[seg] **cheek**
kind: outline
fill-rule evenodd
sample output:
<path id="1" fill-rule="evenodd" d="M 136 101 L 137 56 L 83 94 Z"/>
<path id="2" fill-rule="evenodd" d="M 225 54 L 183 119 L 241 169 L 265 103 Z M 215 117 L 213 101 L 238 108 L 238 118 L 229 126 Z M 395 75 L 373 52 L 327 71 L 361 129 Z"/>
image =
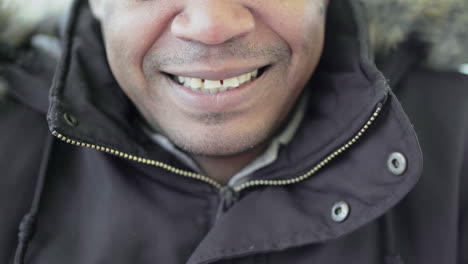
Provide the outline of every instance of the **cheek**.
<path id="1" fill-rule="evenodd" d="M 292 77 L 303 81 L 304 83 L 307 81 L 317 65 L 320 59 L 322 53 L 324 41 L 324 17 L 317 10 L 314 16 L 306 17 L 300 27 L 297 28 L 296 32 L 302 32 L 290 37 L 290 42 L 293 47 L 293 65 L 291 66 L 298 68 L 297 76 Z"/>
<path id="2" fill-rule="evenodd" d="M 308 42 L 315 37 L 314 36 L 322 31 L 325 17 L 322 11 L 322 7 L 320 4 L 324 0 L 268 0 L 276 3 L 272 3 L 264 1 L 258 1 L 259 5 L 256 7 L 261 17 L 274 32 L 290 45 L 291 49 L 296 49 L 301 47 L 305 41 Z"/>
<path id="3" fill-rule="evenodd" d="M 310 12 L 303 11 L 296 15 L 295 18 L 288 19 L 283 28 L 283 36 L 290 45 L 293 53 L 293 55 L 298 55 L 304 58 L 313 58 L 321 48 L 324 36 L 324 17 L 320 13 L 317 8 L 311 8 Z"/>
<path id="4" fill-rule="evenodd" d="M 144 58 L 156 40 L 160 37 L 167 25 L 171 15 L 167 8 L 157 8 L 153 0 L 144 5 L 134 6 L 121 6 L 117 5 L 112 13 L 107 13 L 102 23 L 107 54 L 110 67 L 116 79 L 122 88 L 133 101 L 143 102 L 152 96 L 147 81 L 144 76 L 142 67 Z"/>
<path id="5" fill-rule="evenodd" d="M 104 19 L 103 27 L 104 27 L 106 47 L 109 52 L 109 60 L 117 62 L 123 66 L 141 69 L 143 59 L 145 55 L 167 27 L 172 13 L 168 9 L 163 6 L 156 6 L 152 0 L 147 4 L 135 6 L 121 6 L 114 12 Z M 128 9 L 132 9 L 130 12 Z"/>
<path id="6" fill-rule="evenodd" d="M 263 8 L 264 12 L 260 14 L 269 28 L 270 28 L 281 38 L 288 44 L 292 55 L 290 63 L 292 67 L 310 67 L 314 65 L 321 53 L 323 44 L 325 17 L 321 4 L 323 0 L 275 0 L 276 4 L 267 5 L 269 9 Z M 258 10 L 261 10 L 260 5 Z"/>

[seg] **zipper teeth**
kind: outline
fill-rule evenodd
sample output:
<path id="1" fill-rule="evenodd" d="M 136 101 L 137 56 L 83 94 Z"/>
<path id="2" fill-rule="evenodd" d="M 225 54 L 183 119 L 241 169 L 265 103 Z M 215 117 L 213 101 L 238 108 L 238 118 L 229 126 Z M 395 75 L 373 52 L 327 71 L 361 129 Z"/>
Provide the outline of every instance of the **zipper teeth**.
<path id="1" fill-rule="evenodd" d="M 381 105 L 379 105 L 371 117 L 367 122 L 355 136 L 321 161 L 309 171 L 302 175 L 301 176 L 286 180 L 256 180 L 250 181 L 235 187 L 233 187 L 234 191 L 239 192 L 248 188 L 258 186 L 282 186 L 294 184 L 301 182 L 309 178 L 316 173 L 330 162 L 350 148 L 360 139 L 374 122 L 379 115 L 382 109 Z M 136 156 L 113 149 L 83 142 L 77 141 L 67 137 L 55 130 L 51 133 L 59 139 L 66 143 L 82 147 L 93 149 L 140 163 L 161 168 L 176 174 L 205 182 L 219 189 L 222 189 L 222 185 L 216 181 L 204 175 L 178 169 L 174 167 L 161 162 Z"/>
<path id="2" fill-rule="evenodd" d="M 161 168 L 176 174 L 202 181 L 212 185 L 217 188 L 221 190 L 222 185 L 214 180 L 203 175 L 191 172 L 178 169 L 174 167 L 161 162 L 136 156 L 113 149 L 92 144 L 82 142 L 71 139 L 65 136 L 54 130 L 52 133 L 54 136 L 66 143 L 78 146 L 93 149 L 134 161 L 136 162 Z"/>
<path id="3" fill-rule="evenodd" d="M 309 178 L 316 173 L 330 162 L 340 155 L 346 151 L 360 139 L 374 122 L 379 115 L 383 107 L 379 104 L 375 111 L 367 122 L 355 136 L 321 161 L 313 168 L 304 174 L 298 177 L 286 180 L 257 180 L 249 181 L 233 188 L 237 192 L 239 192 L 246 189 L 250 187 L 259 186 L 282 186 L 294 184 L 301 182 Z"/>

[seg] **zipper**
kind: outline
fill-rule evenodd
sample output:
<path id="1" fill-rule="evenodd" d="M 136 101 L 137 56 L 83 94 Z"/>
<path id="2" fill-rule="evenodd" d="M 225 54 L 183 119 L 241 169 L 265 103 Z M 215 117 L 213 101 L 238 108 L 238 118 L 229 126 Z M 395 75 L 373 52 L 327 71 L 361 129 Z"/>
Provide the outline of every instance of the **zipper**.
<path id="1" fill-rule="evenodd" d="M 54 130 L 52 133 L 54 136 L 66 143 L 82 147 L 93 149 L 100 151 L 126 159 L 152 166 L 158 167 L 173 173 L 186 177 L 205 182 L 217 188 L 218 189 L 222 189 L 222 185 L 216 181 L 206 176 L 199 174 L 191 172 L 178 169 L 165 163 L 153 160 L 140 157 L 123 152 L 110 148 L 104 147 L 75 140 L 69 138 Z"/>
<path id="2" fill-rule="evenodd" d="M 383 104 L 379 103 L 376 109 L 372 115 L 365 124 L 356 135 L 344 144 L 342 145 L 322 160 L 310 170 L 304 174 L 300 176 L 291 179 L 283 180 L 255 180 L 249 181 L 238 186 L 233 187 L 234 191 L 239 192 L 251 187 L 258 186 L 282 186 L 294 184 L 301 182 L 309 178 L 316 173 L 330 162 L 353 146 L 365 133 L 375 121 L 379 115 L 382 109 Z"/>
<path id="3" fill-rule="evenodd" d="M 216 211 L 214 222 L 217 222 L 218 220 L 224 212 L 228 211 L 239 199 L 240 193 L 235 191 L 231 186 L 227 185 L 222 188 L 219 192 L 220 202 Z"/>
<path id="4" fill-rule="evenodd" d="M 254 180 L 235 186 L 224 186 L 216 181 L 204 175 L 178 169 L 165 163 L 140 157 L 109 148 L 74 140 L 63 135 L 55 130 L 51 133 L 56 137 L 64 142 L 81 147 L 84 147 L 93 149 L 140 163 L 161 168 L 170 172 L 186 177 L 205 182 L 213 186 L 219 190 L 222 195 L 224 188 L 228 188 L 235 192 L 236 198 L 240 192 L 248 188 L 262 186 L 284 186 L 298 183 L 306 180 L 323 168 L 330 162 L 353 146 L 365 133 L 378 117 L 382 109 L 383 104 L 379 103 L 373 114 L 355 136 L 339 147 L 337 149 L 322 160 L 310 170 L 304 174 L 297 177 L 285 180 Z M 234 202 L 229 202 L 229 207 Z"/>

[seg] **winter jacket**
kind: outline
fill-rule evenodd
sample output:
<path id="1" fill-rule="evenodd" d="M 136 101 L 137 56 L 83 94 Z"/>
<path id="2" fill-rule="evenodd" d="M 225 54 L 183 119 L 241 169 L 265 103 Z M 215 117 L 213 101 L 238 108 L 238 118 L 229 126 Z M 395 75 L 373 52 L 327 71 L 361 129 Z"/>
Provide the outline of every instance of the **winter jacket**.
<path id="1" fill-rule="evenodd" d="M 306 114 L 295 136 L 287 146 L 282 147 L 274 163 L 255 172 L 243 181 L 226 186 L 192 171 L 174 156 L 153 142 L 138 124 L 138 112 L 119 87 L 107 64 L 98 23 L 92 16 L 86 1 L 74 1 L 63 37 L 61 56 L 58 62 L 48 50 L 35 47 L 20 50 L 17 57 L 2 59 L 1 75 L 9 90 L 0 103 L 0 263 L 69 264 L 132 263 L 225 263 L 233 264 L 334 263 L 385 264 L 418 263 L 468 263 L 468 77 L 457 73 L 429 68 L 422 64 L 429 48 L 421 41 L 408 38 L 376 63 L 368 38 L 369 30 L 360 5 L 356 0 L 330 1 L 325 48 L 321 62 L 306 88 L 310 93 Z"/>

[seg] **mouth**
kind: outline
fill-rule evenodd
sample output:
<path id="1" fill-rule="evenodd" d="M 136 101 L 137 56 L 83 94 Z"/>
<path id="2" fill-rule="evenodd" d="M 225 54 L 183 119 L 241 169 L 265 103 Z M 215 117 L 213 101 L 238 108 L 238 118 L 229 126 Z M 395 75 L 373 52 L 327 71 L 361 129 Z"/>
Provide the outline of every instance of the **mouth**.
<path id="1" fill-rule="evenodd" d="M 269 66 L 264 66 L 253 71 L 240 75 L 220 80 L 212 80 L 200 78 L 183 76 L 174 75 L 167 73 L 166 74 L 175 82 L 195 92 L 203 94 L 217 94 L 236 89 L 238 89 L 254 81 L 262 76 Z"/>

